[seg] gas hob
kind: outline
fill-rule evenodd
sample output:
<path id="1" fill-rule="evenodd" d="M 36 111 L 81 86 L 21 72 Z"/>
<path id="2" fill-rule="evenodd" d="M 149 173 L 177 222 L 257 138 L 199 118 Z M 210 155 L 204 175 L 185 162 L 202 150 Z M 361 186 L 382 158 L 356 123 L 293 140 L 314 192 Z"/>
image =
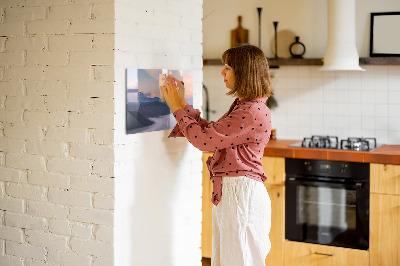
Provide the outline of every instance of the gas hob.
<path id="1" fill-rule="evenodd" d="M 366 151 L 370 151 L 377 148 L 377 147 L 382 146 L 377 144 L 376 138 L 352 137 L 345 139 L 338 140 L 340 139 L 336 136 L 324 136 L 314 135 L 310 137 L 305 137 L 302 141 L 288 146 L 295 147 L 310 148 L 333 149 L 343 150 Z"/>

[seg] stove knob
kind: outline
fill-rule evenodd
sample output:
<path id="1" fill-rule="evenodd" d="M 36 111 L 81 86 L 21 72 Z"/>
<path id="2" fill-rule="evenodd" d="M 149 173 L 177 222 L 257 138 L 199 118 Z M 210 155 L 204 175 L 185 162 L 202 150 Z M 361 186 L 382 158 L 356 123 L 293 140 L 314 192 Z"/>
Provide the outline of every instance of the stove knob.
<path id="1" fill-rule="evenodd" d="M 306 170 L 310 172 L 312 169 L 311 163 L 310 162 L 306 162 L 305 164 L 306 166 Z"/>
<path id="2" fill-rule="evenodd" d="M 341 174 L 344 174 L 345 173 L 347 168 L 347 164 L 342 164 L 340 171 Z"/>

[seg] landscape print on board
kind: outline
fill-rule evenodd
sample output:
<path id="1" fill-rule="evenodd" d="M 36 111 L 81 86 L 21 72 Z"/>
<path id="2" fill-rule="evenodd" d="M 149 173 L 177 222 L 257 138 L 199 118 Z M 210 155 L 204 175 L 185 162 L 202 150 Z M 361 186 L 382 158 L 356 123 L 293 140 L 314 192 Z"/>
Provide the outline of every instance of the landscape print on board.
<path id="1" fill-rule="evenodd" d="M 165 74 L 172 74 L 178 79 L 184 82 L 185 88 L 185 98 L 188 104 L 193 106 L 193 78 L 192 71 L 188 70 L 151 69 L 140 69 L 128 68 L 126 72 L 126 134 L 132 134 L 171 129 L 176 125 L 176 121 L 166 103 L 162 92 L 159 87 L 163 84 L 165 78 Z"/>

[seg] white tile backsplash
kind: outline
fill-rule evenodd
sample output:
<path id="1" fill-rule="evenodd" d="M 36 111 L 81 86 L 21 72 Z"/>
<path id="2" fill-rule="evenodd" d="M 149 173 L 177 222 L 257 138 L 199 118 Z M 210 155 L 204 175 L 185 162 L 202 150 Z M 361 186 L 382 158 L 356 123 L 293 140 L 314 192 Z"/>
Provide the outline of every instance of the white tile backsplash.
<path id="1" fill-rule="evenodd" d="M 339 103 L 336 104 L 336 114 L 340 116 L 344 116 L 347 117 L 349 112 L 349 106 L 348 104 L 339 102 Z"/>
<path id="2" fill-rule="evenodd" d="M 374 81 L 374 87 L 375 91 L 387 91 L 388 87 L 388 81 L 387 76 L 378 76 L 380 77 L 376 77 Z"/>
<path id="3" fill-rule="evenodd" d="M 400 143 L 400 131 L 389 131 L 388 138 L 388 142 L 386 143 L 398 143 L 396 144 Z"/>
<path id="4" fill-rule="evenodd" d="M 312 90 L 319 88 L 323 86 L 324 82 L 323 77 L 314 77 L 312 76 L 310 80 L 311 80 L 310 85 L 311 89 L 314 89 Z M 322 97 L 322 94 L 321 95 Z"/>
<path id="5" fill-rule="evenodd" d="M 287 69 L 285 70 L 287 71 L 283 72 L 283 76 L 288 77 L 297 77 L 298 75 L 298 70 L 299 68 L 295 66 L 289 66 L 285 67 Z"/>
<path id="6" fill-rule="evenodd" d="M 375 91 L 374 100 L 375 104 L 386 104 L 388 101 L 388 92 L 386 91 Z"/>
<path id="7" fill-rule="evenodd" d="M 374 121 L 373 117 L 369 116 L 363 116 L 362 119 L 362 128 L 363 130 L 367 130 L 368 134 L 372 134 L 368 131 L 373 131 L 375 126 L 375 119 Z M 365 137 L 364 135 L 363 137 Z"/>
<path id="8" fill-rule="evenodd" d="M 348 102 L 350 103 L 354 103 L 361 104 L 362 98 L 362 90 L 360 89 L 358 90 L 349 90 L 348 93 Z"/>
<path id="9" fill-rule="evenodd" d="M 400 78 L 400 65 L 395 65 L 397 66 L 388 66 L 387 71 L 389 78 L 391 77 L 395 77 Z"/>
<path id="10" fill-rule="evenodd" d="M 334 72 L 320 71 L 318 66 L 282 66 L 278 69 L 272 69 L 273 81 L 273 87 L 278 104 L 278 108 L 272 110 L 272 119 L 273 127 L 277 129 L 277 137 L 283 139 L 299 139 L 313 134 L 336 135 L 340 138 L 355 137 L 376 137 L 379 143 L 394 144 L 400 144 L 400 66 L 382 65 L 362 65 L 367 71 L 342 71 Z M 210 106 L 229 106 L 234 99 L 224 96 L 226 89 L 220 79 L 219 70 L 214 73 L 207 71 L 207 65 L 204 69 L 204 82 L 211 92 L 210 95 L 220 95 L 217 100 L 210 96 Z M 227 108 L 218 108 L 218 112 L 212 115 L 217 120 Z"/>
<path id="11" fill-rule="evenodd" d="M 374 75 L 375 79 L 380 78 L 378 77 L 382 77 L 386 79 L 387 78 L 388 70 L 388 66 L 386 65 L 378 65 L 374 66 Z"/>
<path id="12" fill-rule="evenodd" d="M 374 89 L 374 81 L 372 77 L 367 77 L 363 76 L 362 78 L 362 82 L 361 87 L 363 91 L 373 91 Z"/>
<path id="13" fill-rule="evenodd" d="M 286 80 L 286 87 L 289 89 L 299 88 L 298 79 L 297 77 L 287 77 Z"/>
<path id="14" fill-rule="evenodd" d="M 400 89 L 400 74 L 393 74 L 393 76 L 388 75 L 388 90 L 391 91 L 399 91 Z"/>
<path id="15" fill-rule="evenodd" d="M 340 129 L 341 130 L 346 130 L 347 132 L 349 125 L 348 126 L 349 121 L 348 116 L 341 116 L 340 118 L 336 119 L 336 128 Z"/>
<path id="16" fill-rule="evenodd" d="M 400 131 L 400 117 L 389 117 L 389 130 L 396 131 Z M 400 132 L 397 134 L 400 135 Z"/>
<path id="17" fill-rule="evenodd" d="M 349 111 L 348 115 L 357 117 L 361 116 L 362 112 L 362 107 L 361 103 L 350 103 L 349 106 Z"/>
<path id="18" fill-rule="evenodd" d="M 379 129 L 380 128 L 388 128 L 389 118 L 387 117 L 375 117 L 375 127 L 376 127 L 378 131 Z"/>
<path id="19" fill-rule="evenodd" d="M 298 86 L 299 88 L 310 89 L 310 82 L 311 84 L 310 78 L 309 76 L 305 76 L 303 77 L 299 77 L 298 80 Z"/>
<path id="20" fill-rule="evenodd" d="M 333 103 L 327 102 L 329 103 L 325 103 L 323 107 L 323 112 L 324 116 L 330 116 L 330 115 L 334 116 L 336 113 L 336 108 L 335 103 Z"/>
<path id="21" fill-rule="evenodd" d="M 369 105 L 374 103 L 374 91 L 366 90 L 367 89 L 362 89 L 361 94 L 362 101 L 363 105 Z"/>
<path id="22" fill-rule="evenodd" d="M 375 136 L 377 140 L 379 146 L 379 144 L 389 143 L 388 135 L 389 135 L 387 130 L 375 130 Z"/>
<path id="23" fill-rule="evenodd" d="M 353 137 L 362 136 L 362 129 L 360 128 L 349 128 L 349 132 L 348 137 Z M 338 136 L 341 138 L 346 138 L 346 136 Z"/>
<path id="24" fill-rule="evenodd" d="M 390 105 L 384 104 L 376 104 L 375 107 L 375 117 L 383 117 L 387 118 L 388 117 Z"/>
<path id="25" fill-rule="evenodd" d="M 309 67 L 305 68 L 298 68 L 297 72 L 299 77 L 307 79 L 309 79 L 311 75 L 311 73 L 313 69 Z"/>
<path id="26" fill-rule="evenodd" d="M 362 109 L 362 117 L 373 118 L 375 115 L 375 109 L 373 104 L 364 104 L 364 103 L 361 105 Z"/>
<path id="27" fill-rule="evenodd" d="M 388 107 L 388 113 L 390 117 L 400 117 L 400 104 L 389 104 Z"/>
<path id="28" fill-rule="evenodd" d="M 388 103 L 391 104 L 400 104 L 400 88 L 396 91 L 389 91 L 388 94 Z"/>

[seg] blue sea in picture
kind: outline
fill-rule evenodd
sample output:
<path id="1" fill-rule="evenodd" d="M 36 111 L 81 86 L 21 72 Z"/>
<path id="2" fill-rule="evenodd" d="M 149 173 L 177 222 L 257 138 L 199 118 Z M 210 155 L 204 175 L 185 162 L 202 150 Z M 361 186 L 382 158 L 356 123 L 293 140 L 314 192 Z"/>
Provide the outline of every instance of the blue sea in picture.
<path id="1" fill-rule="evenodd" d="M 177 78 L 185 82 L 185 98 L 189 105 L 193 105 L 193 80 L 191 71 L 183 70 L 151 69 L 126 69 L 126 76 L 126 134 L 132 134 L 171 129 L 177 124 L 165 101 L 162 93 L 159 87 L 163 82 L 164 74 L 172 73 Z"/>

